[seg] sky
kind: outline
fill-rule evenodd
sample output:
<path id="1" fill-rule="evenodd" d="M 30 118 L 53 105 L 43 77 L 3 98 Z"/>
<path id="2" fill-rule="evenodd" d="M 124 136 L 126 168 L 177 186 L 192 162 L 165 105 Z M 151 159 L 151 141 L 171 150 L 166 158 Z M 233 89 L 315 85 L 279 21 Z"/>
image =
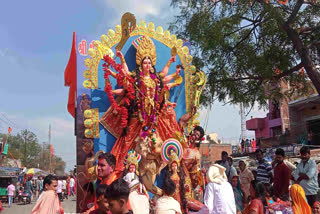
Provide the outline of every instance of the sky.
<path id="1" fill-rule="evenodd" d="M 48 134 L 49 124 L 51 124 L 51 141 L 54 147 L 55 154 L 60 155 L 67 164 L 66 170 L 71 170 L 76 162 L 76 143 L 74 133 L 74 119 L 67 111 L 68 88 L 64 86 L 64 71 L 69 58 L 72 40 L 72 32 L 75 31 L 79 34 L 99 39 L 102 34 L 106 34 L 108 29 L 114 29 L 115 25 L 120 23 L 121 15 L 128 11 L 135 15 L 138 23 L 142 20 L 155 22 L 155 26 L 161 26 L 165 29 L 178 11 L 170 7 L 170 1 L 166 0 L 94 0 L 86 1 L 72 0 L 64 1 L 60 0 L 50 1 L 33 0 L 29 1 L 17 1 L 13 0 L 1 2 L 0 25 L 0 72 L 1 76 L 0 93 L 0 132 L 6 132 L 9 125 L 13 128 L 12 135 L 23 129 L 29 129 L 37 135 L 40 143 L 48 141 Z M 206 131 L 207 133 L 216 132 L 225 139 L 238 140 L 240 135 L 240 118 L 238 106 L 225 105 L 215 102 L 209 114 L 209 121 Z M 202 109 L 200 119 L 202 125 L 207 115 L 207 110 Z M 256 117 L 266 115 L 256 109 L 249 114 Z"/>

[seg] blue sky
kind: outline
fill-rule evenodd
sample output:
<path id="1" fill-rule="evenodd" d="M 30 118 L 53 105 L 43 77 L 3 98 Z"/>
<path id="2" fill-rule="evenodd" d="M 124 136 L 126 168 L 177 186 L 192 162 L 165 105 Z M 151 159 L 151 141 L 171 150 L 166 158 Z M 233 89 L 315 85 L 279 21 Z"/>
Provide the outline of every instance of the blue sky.
<path id="1" fill-rule="evenodd" d="M 80 34 L 99 39 L 109 29 L 120 23 L 121 15 L 128 11 L 136 15 L 137 21 L 145 20 L 154 22 L 156 26 L 162 26 L 166 29 L 175 12 L 170 6 L 170 1 L 164 0 L 116 0 L 100 0 L 80 1 L 72 0 L 64 1 L 60 0 L 48 1 L 33 0 L 31 1 L 2 1 L 1 6 L 2 10 L 0 14 L 0 72 L 1 76 L 0 95 L 0 131 L 4 133 L 9 125 L 13 127 L 13 134 L 25 128 L 29 129 L 38 135 L 40 142 L 47 141 L 49 123 L 52 127 L 52 141 L 56 154 L 60 155 L 67 163 L 67 169 L 71 169 L 75 163 L 75 138 L 73 134 L 73 119 L 67 111 L 68 88 L 64 87 L 64 70 L 67 64 L 70 52 L 73 30 Z M 224 106 L 220 103 L 215 103 L 211 112 L 207 133 L 216 132 L 225 138 L 238 138 L 240 134 L 240 119 L 237 108 L 232 106 Z M 253 115 L 264 115 L 253 111 Z M 199 118 L 203 121 L 203 115 Z M 11 122 L 7 121 L 6 116 Z"/>

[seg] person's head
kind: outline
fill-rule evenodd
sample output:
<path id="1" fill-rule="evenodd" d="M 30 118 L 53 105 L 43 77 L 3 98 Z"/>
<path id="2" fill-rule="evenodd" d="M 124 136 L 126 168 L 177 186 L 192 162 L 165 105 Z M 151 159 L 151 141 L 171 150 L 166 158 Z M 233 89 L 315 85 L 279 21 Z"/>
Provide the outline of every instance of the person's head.
<path id="1" fill-rule="evenodd" d="M 318 201 L 316 201 L 313 205 L 313 210 L 312 208 L 313 214 L 320 214 L 320 202 Z"/>
<path id="2" fill-rule="evenodd" d="M 125 181 L 121 178 L 116 180 L 108 186 L 107 190 L 105 194 L 105 198 L 107 199 L 109 204 L 109 208 L 112 214 L 121 214 L 127 212 L 127 203 L 130 191 L 129 187 L 126 181 Z"/>
<path id="3" fill-rule="evenodd" d="M 256 158 L 259 162 L 263 161 L 263 153 L 261 149 L 257 149 L 255 153 L 256 157 Z"/>
<path id="4" fill-rule="evenodd" d="M 106 178 L 107 177 L 114 171 L 116 164 L 116 159 L 114 155 L 110 153 L 103 153 L 99 155 L 97 171 L 98 171 L 98 177 L 102 178 Z"/>
<path id="5" fill-rule="evenodd" d="M 136 172 L 136 166 L 134 164 L 130 164 L 129 168 L 129 172 L 132 173 Z"/>
<path id="6" fill-rule="evenodd" d="M 256 198 L 260 198 L 261 199 L 265 198 L 265 192 L 264 185 L 262 183 L 255 181 L 257 180 L 253 180 L 251 181 L 250 190 L 250 195 L 252 199 Z"/>
<path id="7" fill-rule="evenodd" d="M 58 186 L 57 179 L 54 175 L 49 174 L 49 175 L 45 177 L 43 182 L 44 190 L 46 191 L 51 190 L 56 191 L 57 189 L 57 184 Z"/>
<path id="8" fill-rule="evenodd" d="M 285 151 L 283 149 L 279 148 L 278 148 L 275 153 L 275 161 L 278 163 L 282 163 L 284 161 L 285 155 Z"/>
<path id="9" fill-rule="evenodd" d="M 221 156 L 221 158 L 223 162 L 227 161 L 228 157 L 228 153 L 226 151 L 222 151 Z"/>
<path id="10" fill-rule="evenodd" d="M 100 210 L 104 212 L 110 211 L 109 210 L 109 205 L 108 200 L 104 197 L 106 196 L 104 196 L 107 190 L 108 186 L 105 184 L 100 184 L 96 190 L 97 206 L 98 204 L 99 210 Z"/>
<path id="11" fill-rule="evenodd" d="M 246 167 L 246 165 L 244 161 L 242 160 L 240 160 L 239 163 L 239 167 L 241 171 L 244 171 Z"/>
<path id="12" fill-rule="evenodd" d="M 203 137 L 204 135 L 204 131 L 202 127 L 200 126 L 196 126 L 191 133 L 190 136 L 189 141 L 190 139 L 190 143 L 194 144 L 196 141 L 200 141 Z"/>
<path id="13" fill-rule="evenodd" d="M 233 176 L 232 179 L 231 183 L 233 187 L 238 188 L 239 184 L 239 177 L 237 176 Z"/>
<path id="14" fill-rule="evenodd" d="M 178 166 L 177 162 L 173 161 L 175 162 L 171 163 L 171 169 L 173 172 L 177 172 L 178 170 Z"/>
<path id="15" fill-rule="evenodd" d="M 90 182 L 86 183 L 83 187 L 84 191 L 86 191 L 89 197 L 94 195 L 94 187 L 92 183 L 93 182 Z"/>
<path id="16" fill-rule="evenodd" d="M 165 195 L 170 196 L 174 195 L 176 188 L 176 186 L 174 182 L 169 178 L 167 179 L 165 179 L 163 184 L 162 189 Z"/>
<path id="17" fill-rule="evenodd" d="M 268 183 L 264 183 L 265 195 L 268 197 L 272 197 L 274 194 L 274 190 L 272 185 Z"/>
<path id="18" fill-rule="evenodd" d="M 298 184 L 293 184 L 290 189 L 290 196 L 292 200 L 293 204 L 293 205 L 301 203 L 307 204 L 306 200 L 305 202 L 306 195 L 305 197 L 305 193 L 302 187 Z"/>
<path id="19" fill-rule="evenodd" d="M 303 146 L 300 150 L 300 157 L 303 162 L 307 162 L 310 158 L 310 148 L 305 146 Z"/>
<path id="20" fill-rule="evenodd" d="M 141 66 L 143 71 L 146 72 L 148 72 L 146 71 L 150 72 L 152 68 L 152 62 L 150 57 L 146 57 L 142 60 L 142 64 Z"/>
<path id="21" fill-rule="evenodd" d="M 227 160 L 230 166 L 234 165 L 233 164 L 233 159 L 230 157 L 228 157 Z"/>

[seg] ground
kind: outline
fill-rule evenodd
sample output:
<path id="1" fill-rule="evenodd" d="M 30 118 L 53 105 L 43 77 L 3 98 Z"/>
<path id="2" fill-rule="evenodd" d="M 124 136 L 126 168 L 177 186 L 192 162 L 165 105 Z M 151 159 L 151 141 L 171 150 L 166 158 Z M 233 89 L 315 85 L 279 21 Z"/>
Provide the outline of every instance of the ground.
<path id="1" fill-rule="evenodd" d="M 3 203 L 3 208 L 4 208 L 3 212 L 0 213 L 3 214 L 10 214 L 14 213 L 18 214 L 30 214 L 32 209 L 35 205 L 36 204 L 36 200 L 34 199 L 31 204 L 24 205 L 20 203 L 15 203 L 9 208 L 8 204 L 7 203 Z M 69 199 L 67 200 L 65 200 L 61 203 L 64 210 L 64 213 L 67 214 L 76 213 L 76 198 L 75 196 L 73 197 L 69 197 Z"/>

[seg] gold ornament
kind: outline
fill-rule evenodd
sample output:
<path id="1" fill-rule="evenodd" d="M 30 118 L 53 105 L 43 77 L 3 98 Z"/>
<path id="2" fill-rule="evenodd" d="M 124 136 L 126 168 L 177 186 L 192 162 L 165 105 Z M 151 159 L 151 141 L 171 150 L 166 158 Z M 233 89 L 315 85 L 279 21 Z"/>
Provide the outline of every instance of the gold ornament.
<path id="1" fill-rule="evenodd" d="M 172 171 L 172 165 L 175 161 L 176 162 L 178 167 L 180 167 L 180 160 L 178 156 L 175 152 L 172 151 L 169 158 L 170 159 L 169 162 L 169 166 Z"/>
<path id="2" fill-rule="evenodd" d="M 142 65 L 142 61 L 145 57 L 149 57 L 151 60 L 152 66 L 155 66 L 157 58 L 155 47 L 152 41 L 148 36 L 143 36 L 141 40 L 137 49 L 136 57 L 136 61 L 137 65 Z"/>

